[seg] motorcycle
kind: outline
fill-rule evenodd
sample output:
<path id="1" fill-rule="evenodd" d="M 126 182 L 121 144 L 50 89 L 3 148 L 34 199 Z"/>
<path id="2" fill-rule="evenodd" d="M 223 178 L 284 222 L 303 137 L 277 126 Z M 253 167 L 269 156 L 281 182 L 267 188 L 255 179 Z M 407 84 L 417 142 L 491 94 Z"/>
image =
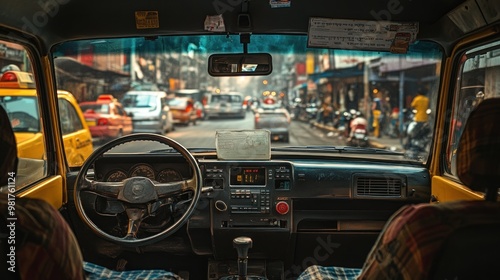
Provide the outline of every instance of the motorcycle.
<path id="1" fill-rule="evenodd" d="M 406 156 L 412 158 L 417 158 L 423 156 L 427 153 L 432 140 L 432 130 L 431 126 L 429 122 L 418 122 L 411 120 L 406 127 L 406 133 L 403 144 L 403 147 L 406 151 Z M 427 110 L 427 114 L 430 115 L 430 110 Z M 412 112 L 413 114 L 416 112 Z"/>
<path id="2" fill-rule="evenodd" d="M 365 147 L 369 146 L 368 133 L 368 124 L 367 120 L 363 117 L 359 111 L 353 110 L 348 111 L 343 113 L 343 118 L 345 122 L 345 134 L 344 134 L 347 146 Z"/>
<path id="3" fill-rule="evenodd" d="M 310 103 L 304 104 L 300 104 L 299 110 L 298 117 L 297 119 L 301 121 L 308 122 L 312 120 L 315 120 L 317 116 L 317 113 L 319 109 L 316 103 Z"/>

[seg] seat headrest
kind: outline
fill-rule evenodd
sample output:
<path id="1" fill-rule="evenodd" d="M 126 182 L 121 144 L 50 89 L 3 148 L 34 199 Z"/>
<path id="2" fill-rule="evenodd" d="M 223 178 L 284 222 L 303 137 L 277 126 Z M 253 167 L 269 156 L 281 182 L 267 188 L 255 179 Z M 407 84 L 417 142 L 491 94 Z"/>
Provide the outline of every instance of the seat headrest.
<path id="1" fill-rule="evenodd" d="M 497 188 L 500 180 L 500 98 L 490 98 L 483 101 L 471 112 L 462 133 L 458 147 L 456 158 L 457 166 L 457 174 L 460 180 L 472 190 L 485 192 L 486 188 Z"/>
<path id="2" fill-rule="evenodd" d="M 17 164 L 18 160 L 17 155 L 17 146 L 15 136 L 11 124 L 10 120 L 3 106 L 0 105 L 0 186 L 4 186 L 8 184 L 9 172 L 17 172 Z"/>

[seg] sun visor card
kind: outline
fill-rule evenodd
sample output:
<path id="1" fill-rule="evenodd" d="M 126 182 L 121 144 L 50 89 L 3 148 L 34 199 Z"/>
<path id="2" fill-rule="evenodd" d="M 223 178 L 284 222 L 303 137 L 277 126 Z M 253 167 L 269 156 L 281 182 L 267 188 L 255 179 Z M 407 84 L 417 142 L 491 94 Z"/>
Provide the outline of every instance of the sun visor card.
<path id="1" fill-rule="evenodd" d="M 419 28 L 418 22 L 404 22 L 354 20 L 322 18 L 313 17 L 309 19 L 308 38 L 308 47 L 315 48 L 349 49 L 358 50 L 383 51 L 406 52 L 405 47 L 416 40 Z"/>
<path id="2" fill-rule="evenodd" d="M 216 143 L 217 156 L 219 160 L 270 160 L 271 156 L 271 149 L 270 130 L 220 130 L 216 132 Z"/>

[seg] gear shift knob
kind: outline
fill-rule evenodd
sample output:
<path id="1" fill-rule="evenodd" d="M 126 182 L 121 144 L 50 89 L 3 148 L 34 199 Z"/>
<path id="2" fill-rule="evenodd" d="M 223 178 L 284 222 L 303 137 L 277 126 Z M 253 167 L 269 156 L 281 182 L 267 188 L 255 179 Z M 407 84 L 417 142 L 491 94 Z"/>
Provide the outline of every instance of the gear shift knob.
<path id="1" fill-rule="evenodd" d="M 249 248 L 253 247 L 252 246 L 252 239 L 248 237 L 236 237 L 233 241 L 233 245 L 236 250 L 237 250 L 238 258 L 238 278 L 242 280 L 246 280 L 247 278 L 248 253 Z"/>
<path id="2" fill-rule="evenodd" d="M 253 242 L 252 244 L 252 239 L 248 237 L 236 237 L 233 241 L 233 247 L 237 250 L 238 258 L 241 259 L 246 259 L 248 256 L 248 251 L 250 247 L 251 249 Z"/>

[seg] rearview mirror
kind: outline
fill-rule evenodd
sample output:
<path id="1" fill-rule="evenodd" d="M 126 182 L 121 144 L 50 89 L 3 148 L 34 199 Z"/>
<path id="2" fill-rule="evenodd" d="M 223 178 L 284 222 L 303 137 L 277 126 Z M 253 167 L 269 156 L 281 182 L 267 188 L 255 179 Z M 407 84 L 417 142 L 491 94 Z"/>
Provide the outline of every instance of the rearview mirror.
<path id="1" fill-rule="evenodd" d="M 269 75 L 272 71 L 272 58 L 270 54 L 264 53 L 240 53 L 238 54 L 214 54 L 209 57 L 208 66 L 208 71 L 211 76 L 241 76 L 264 75 Z"/>

